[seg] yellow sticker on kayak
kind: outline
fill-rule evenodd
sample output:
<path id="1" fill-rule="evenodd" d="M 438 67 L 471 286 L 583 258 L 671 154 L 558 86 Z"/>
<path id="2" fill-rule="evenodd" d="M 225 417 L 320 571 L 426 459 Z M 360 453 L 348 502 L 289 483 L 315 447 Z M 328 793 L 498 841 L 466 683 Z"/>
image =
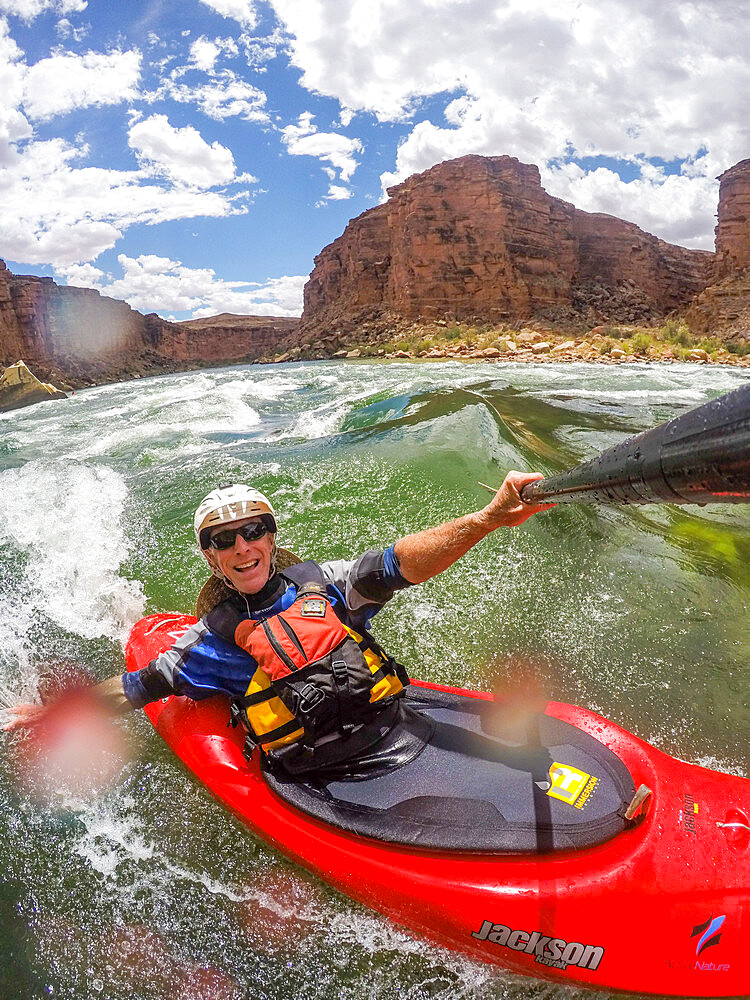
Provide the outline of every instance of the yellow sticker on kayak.
<path id="1" fill-rule="evenodd" d="M 598 780 L 589 774 L 569 765 L 558 762 L 554 762 L 551 766 L 549 772 L 551 787 L 546 791 L 547 795 L 561 800 L 571 805 L 575 805 L 584 788 L 588 788 L 588 793 L 581 802 L 581 807 L 587 799 Z"/>

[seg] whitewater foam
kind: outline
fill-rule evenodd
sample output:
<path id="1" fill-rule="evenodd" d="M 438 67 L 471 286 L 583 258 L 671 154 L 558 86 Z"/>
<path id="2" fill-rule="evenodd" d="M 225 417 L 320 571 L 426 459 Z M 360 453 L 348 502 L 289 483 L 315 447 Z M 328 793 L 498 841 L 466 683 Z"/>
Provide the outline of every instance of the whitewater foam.
<path id="1" fill-rule="evenodd" d="M 44 616 L 58 626 L 83 638 L 105 637 L 123 640 L 133 623 L 142 616 L 145 604 L 141 582 L 123 579 L 118 573 L 131 548 L 123 528 L 127 491 L 123 476 L 109 468 L 55 463 L 37 459 L 20 468 L 0 472 L 0 543 L 6 551 L 15 551 L 18 571 L 13 590 L 3 592 L 0 619 L 26 617 Z"/>

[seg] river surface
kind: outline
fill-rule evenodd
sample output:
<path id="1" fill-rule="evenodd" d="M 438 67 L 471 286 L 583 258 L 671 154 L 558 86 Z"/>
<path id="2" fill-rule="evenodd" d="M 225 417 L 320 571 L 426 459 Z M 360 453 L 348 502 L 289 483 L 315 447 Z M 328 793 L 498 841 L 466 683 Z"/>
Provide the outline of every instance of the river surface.
<path id="1" fill-rule="evenodd" d="M 220 482 L 249 481 L 273 497 L 281 516 L 279 541 L 304 557 L 345 558 L 482 506 L 488 497 L 477 481 L 499 485 L 507 468 L 553 473 L 743 383 L 746 373 L 714 367 L 359 362 L 230 367 L 94 388 L 0 417 L 0 683 L 6 704 L 32 698 L 51 658 L 79 659 L 98 680 L 122 669 L 122 644 L 131 625 L 146 612 L 191 609 L 207 574 L 192 535 L 192 512 L 202 496 Z M 334 1000 L 486 1000 L 593 995 L 509 976 L 430 946 L 346 899 L 257 842 L 179 767 L 139 712 L 122 723 L 133 744 L 132 756 L 102 793 L 59 790 L 45 802 L 17 783 L 13 738 L 0 737 L 0 929 L 3 941 L 0 996 L 127 1000 Z M 746 508 L 619 508 L 558 506 L 517 529 L 497 531 L 441 577 L 398 595 L 373 623 L 378 637 L 417 677 L 485 689 L 533 670 L 550 697 L 592 707 L 675 756 L 747 775 L 750 519 Z"/>

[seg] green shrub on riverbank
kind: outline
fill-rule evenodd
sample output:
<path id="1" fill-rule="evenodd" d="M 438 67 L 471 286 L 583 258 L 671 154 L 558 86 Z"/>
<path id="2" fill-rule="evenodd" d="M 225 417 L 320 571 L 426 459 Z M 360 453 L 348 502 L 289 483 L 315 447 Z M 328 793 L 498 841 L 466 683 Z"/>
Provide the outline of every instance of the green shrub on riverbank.
<path id="1" fill-rule="evenodd" d="M 694 338 L 683 319 L 671 318 L 659 327 L 603 325 L 575 337 L 576 353 L 591 351 L 600 356 L 609 355 L 616 348 L 627 355 L 647 359 L 669 359 L 686 360 L 694 349 L 704 350 L 711 360 L 717 361 L 750 354 L 750 344 L 739 340 L 725 343 L 714 337 Z M 443 350 L 451 353 L 464 348 L 477 352 L 496 347 L 504 352 L 507 341 L 515 343 L 528 339 L 529 329 L 513 329 L 504 324 L 496 327 L 471 325 L 459 323 L 448 324 L 437 322 L 415 325 L 410 329 L 402 329 L 392 339 L 369 345 L 362 352 L 368 355 L 402 352 L 415 356 Z M 547 329 L 539 331 L 538 338 L 546 341 L 553 345 L 572 338 L 570 334 Z"/>

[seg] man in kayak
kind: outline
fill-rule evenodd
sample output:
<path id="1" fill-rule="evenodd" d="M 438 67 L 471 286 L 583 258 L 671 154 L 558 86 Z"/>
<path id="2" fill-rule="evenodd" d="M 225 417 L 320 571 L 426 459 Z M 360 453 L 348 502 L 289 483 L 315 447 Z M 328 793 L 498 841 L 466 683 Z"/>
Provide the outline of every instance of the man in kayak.
<path id="1" fill-rule="evenodd" d="M 522 487 L 542 477 L 534 473 L 509 472 L 493 499 L 481 510 L 401 539 L 384 550 L 370 550 L 352 561 L 302 562 L 276 546 L 277 519 L 271 501 L 256 489 L 239 483 L 220 487 L 203 499 L 193 519 L 196 539 L 213 577 L 199 597 L 199 621 L 142 670 L 111 677 L 90 689 L 106 708 L 120 714 L 176 693 L 198 700 L 220 693 L 231 698 L 233 723 L 244 726 L 248 756 L 259 743 L 270 762 L 292 773 L 303 773 L 359 758 L 394 724 L 400 710 L 400 697 L 408 678 L 403 668 L 387 655 L 368 632 L 371 619 L 397 591 L 440 574 L 496 528 L 517 526 L 552 504 L 527 504 L 519 497 Z M 12 718 L 3 728 L 8 731 L 32 725 L 45 717 L 46 706 L 22 705 L 9 709 Z"/>

